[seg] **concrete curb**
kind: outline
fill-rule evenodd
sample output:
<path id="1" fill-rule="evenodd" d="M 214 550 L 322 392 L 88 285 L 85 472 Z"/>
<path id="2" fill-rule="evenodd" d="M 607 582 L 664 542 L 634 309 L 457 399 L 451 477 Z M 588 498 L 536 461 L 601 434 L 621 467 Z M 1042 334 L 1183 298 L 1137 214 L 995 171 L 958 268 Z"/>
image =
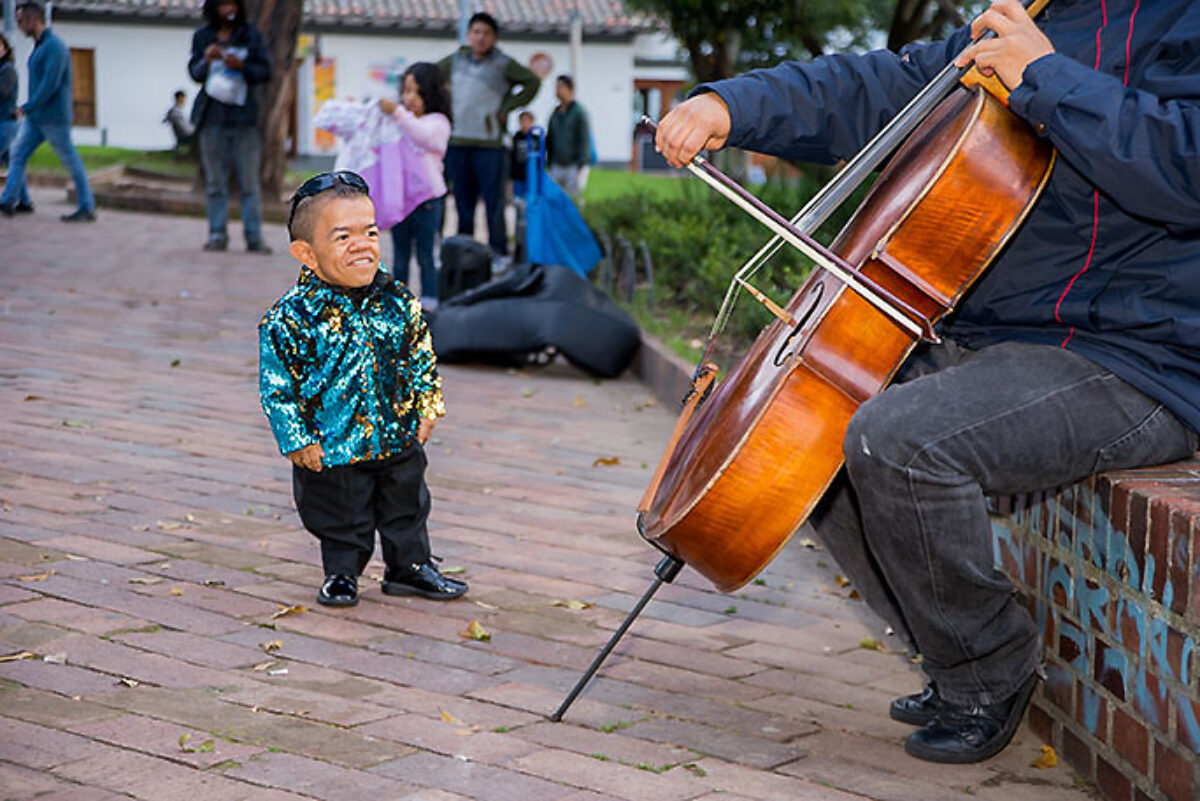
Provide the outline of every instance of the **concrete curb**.
<path id="1" fill-rule="evenodd" d="M 690 385 L 694 367 L 675 353 L 664 343 L 642 330 L 640 334 L 641 338 L 641 346 L 632 364 L 629 369 L 644 385 L 652 391 L 658 402 L 673 413 L 677 412 Z"/>

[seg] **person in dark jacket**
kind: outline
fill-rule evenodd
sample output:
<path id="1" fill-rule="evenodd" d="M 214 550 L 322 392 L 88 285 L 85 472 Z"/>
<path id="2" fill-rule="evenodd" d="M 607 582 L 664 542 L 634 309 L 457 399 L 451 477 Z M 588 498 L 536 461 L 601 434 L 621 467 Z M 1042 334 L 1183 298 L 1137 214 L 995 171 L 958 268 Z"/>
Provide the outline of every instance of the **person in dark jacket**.
<path id="1" fill-rule="evenodd" d="M 194 103 L 191 120 L 197 132 L 206 185 L 206 211 L 209 229 L 205 250 L 227 250 L 228 186 L 231 169 L 236 173 L 241 196 L 241 211 L 246 247 L 249 252 L 271 253 L 262 236 L 261 213 L 260 165 L 262 141 L 257 122 L 258 109 L 254 87 L 268 82 L 271 72 L 269 53 L 261 35 L 255 27 L 247 22 L 243 0 L 205 0 L 203 13 L 207 23 L 194 32 L 188 69 L 191 77 L 203 86 Z"/>
<path id="2" fill-rule="evenodd" d="M 556 96 L 559 101 L 549 120 L 547 132 L 547 170 L 550 175 L 577 203 L 582 193 L 584 172 L 590 162 L 591 146 L 591 136 L 587 113 L 575 99 L 575 87 L 572 77 L 564 74 L 556 78 Z"/>
<path id="3" fill-rule="evenodd" d="M 66 222 L 90 222 L 95 220 L 95 204 L 83 163 L 71 140 L 71 124 L 73 116 L 71 63 L 69 49 L 47 26 L 44 7 L 38 2 L 22 2 L 16 5 L 17 22 L 23 33 L 36 41 L 28 61 L 29 91 L 27 102 L 20 107 L 24 116 L 11 147 L 9 169 L 4 190 L 0 197 L 0 214 L 11 216 L 19 211 L 33 211 L 26 179 L 27 162 L 42 141 L 47 141 L 65 167 L 69 170 L 77 191 L 78 207 L 75 211 L 60 218 Z"/>
<path id="4" fill-rule="evenodd" d="M 1059 158 L 1044 192 L 1018 232 L 941 329 L 943 344 L 918 347 L 893 385 L 861 406 L 844 437 L 845 468 L 812 519 L 831 552 L 871 606 L 919 651 L 930 684 L 924 693 L 895 699 L 890 715 L 920 727 L 905 740 L 910 755 L 936 762 L 973 762 L 988 758 L 1007 746 L 1036 682 L 1042 654 L 1038 629 L 994 563 L 985 497 L 1069 485 L 1094 472 L 1174 461 L 1194 454 L 1200 422 L 1200 136 L 1200 4 L 1179 0 L 1157 2 L 1057 0 L 1034 23 L 1017 0 L 995 0 L 979 19 L 943 42 L 781 66 L 706 85 L 664 119 L 656 143 L 671 165 L 680 166 L 701 149 L 733 145 L 800 160 L 827 161 L 851 156 L 948 63 L 975 63 L 1011 88 L 1010 109 L 1056 147 Z M 996 39 L 967 46 L 984 28 L 996 31 Z"/>

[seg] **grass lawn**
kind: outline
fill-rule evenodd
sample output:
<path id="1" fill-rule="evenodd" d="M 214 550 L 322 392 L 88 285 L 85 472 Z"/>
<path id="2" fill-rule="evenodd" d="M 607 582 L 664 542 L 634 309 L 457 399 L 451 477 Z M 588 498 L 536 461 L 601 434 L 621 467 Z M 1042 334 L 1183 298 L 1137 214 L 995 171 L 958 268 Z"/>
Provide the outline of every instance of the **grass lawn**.
<path id="1" fill-rule="evenodd" d="M 631 194 L 645 194 L 668 199 L 682 197 L 689 174 L 683 171 L 673 171 L 661 174 L 636 173 L 625 170 L 605 168 L 591 168 L 584 196 L 585 202 L 603 202 Z"/>
<path id="2" fill-rule="evenodd" d="M 104 146 L 78 145 L 76 147 L 88 172 L 120 164 L 135 167 L 170 176 L 190 177 L 196 175 L 198 168 L 198 155 L 194 158 L 177 156 L 174 150 L 148 151 Z M 47 143 L 43 143 L 30 159 L 29 169 L 33 171 L 66 175 L 67 171 Z M 297 185 L 309 175 L 288 169 L 285 178 L 285 184 Z"/>

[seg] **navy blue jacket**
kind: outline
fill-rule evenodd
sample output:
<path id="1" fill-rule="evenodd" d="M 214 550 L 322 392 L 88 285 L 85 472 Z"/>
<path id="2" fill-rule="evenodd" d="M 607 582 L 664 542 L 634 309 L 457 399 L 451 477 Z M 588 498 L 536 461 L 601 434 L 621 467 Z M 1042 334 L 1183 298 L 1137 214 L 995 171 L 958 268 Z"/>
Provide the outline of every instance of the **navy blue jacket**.
<path id="1" fill-rule="evenodd" d="M 47 27 L 37 41 L 28 61 L 29 87 L 28 100 L 21 107 L 30 123 L 50 125 L 70 125 L 73 119 L 70 52 L 63 41 Z"/>
<path id="2" fill-rule="evenodd" d="M 236 27 L 231 37 L 225 44 L 234 47 L 244 48 L 248 51 L 242 71 L 249 88 L 246 103 L 241 106 L 230 105 L 210 98 L 202 88 L 196 97 L 191 114 L 191 122 L 196 129 L 207 124 L 240 127 L 257 125 L 257 107 L 255 86 L 266 83 L 270 78 L 271 71 L 270 56 L 262 36 L 254 26 L 246 23 Z M 204 25 L 196 30 L 193 37 L 188 69 L 192 79 L 202 84 L 207 80 L 210 63 L 203 56 L 208 46 L 218 42 L 216 29 L 209 25 Z"/>
<path id="3" fill-rule="evenodd" d="M 1200 4 L 1185 0 L 1107 0 L 1107 25 L 1100 4 L 1089 0 L 1055 0 L 1037 21 L 1058 51 L 1030 64 L 1010 99 L 1010 108 L 1050 140 L 1060 153 L 1049 183 L 1021 229 L 944 325 L 944 332 L 974 348 L 1010 339 L 1067 347 L 1096 362 L 1164 404 L 1190 426 L 1200 431 Z M 823 57 L 809 63 L 790 63 L 700 87 L 718 93 L 729 107 L 733 124 L 728 144 L 797 160 L 825 162 L 851 157 L 969 41 L 969 31 L 962 29 L 942 43 L 910 45 L 898 55 L 886 51 Z"/>

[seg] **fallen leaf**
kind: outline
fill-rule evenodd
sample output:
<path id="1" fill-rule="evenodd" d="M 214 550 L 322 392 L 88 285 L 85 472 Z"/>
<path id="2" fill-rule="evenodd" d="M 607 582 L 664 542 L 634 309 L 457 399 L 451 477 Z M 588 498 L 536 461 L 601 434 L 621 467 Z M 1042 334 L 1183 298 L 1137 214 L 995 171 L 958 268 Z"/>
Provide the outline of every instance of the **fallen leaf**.
<path id="1" fill-rule="evenodd" d="M 269 668 L 273 667 L 277 664 L 274 660 L 268 661 L 255 665 L 252 669 L 257 672 L 265 671 Z"/>
<path id="2" fill-rule="evenodd" d="M 66 559 L 70 561 L 88 561 L 88 558 L 84 556 L 69 553 L 65 555 Z"/>
<path id="3" fill-rule="evenodd" d="M 176 367 L 180 365 L 181 361 L 179 358 L 174 358 L 170 363 L 170 367 Z"/>
<path id="4" fill-rule="evenodd" d="M 43 662 L 54 664 L 65 664 L 67 660 L 67 654 L 61 652 L 60 653 L 50 654 L 43 656 Z"/>
<path id="5" fill-rule="evenodd" d="M 613 466 L 620 463 L 619 457 L 599 457 L 594 460 L 592 465 L 593 467 L 602 466 Z"/>
<path id="6" fill-rule="evenodd" d="M 174 530 L 182 528 L 183 524 L 173 521 L 157 520 L 156 524 L 159 529 L 166 531 Z"/>
<path id="7" fill-rule="evenodd" d="M 485 602 L 476 600 L 475 603 L 478 606 L 486 610 L 498 610 L 500 607 Z"/>
<path id="8" fill-rule="evenodd" d="M 43 400 L 43 397 L 35 394 L 30 394 L 25 396 L 23 400 L 27 402 L 32 401 L 38 401 Z"/>
<path id="9" fill-rule="evenodd" d="M 460 636 L 479 641 L 489 641 L 491 636 L 481 625 L 477 620 L 472 620 L 465 631 L 460 632 Z"/>
<path id="10" fill-rule="evenodd" d="M 847 578 L 843 576 L 835 574 L 834 578 L 836 583 L 839 588 L 843 588 L 850 585 L 851 581 Z"/>
<path id="11" fill-rule="evenodd" d="M 44 581 L 56 572 L 54 569 L 50 569 L 45 572 L 40 574 L 27 575 L 23 576 L 17 576 L 17 581 L 28 582 L 39 582 Z"/>
<path id="12" fill-rule="evenodd" d="M 815 541 L 811 538 L 807 537 L 803 537 L 797 540 L 798 544 L 803 547 L 809 549 L 816 549 L 817 545 Z"/>
<path id="13" fill-rule="evenodd" d="M 465 573 L 466 571 L 465 567 L 459 566 L 450 566 L 448 567 L 440 568 L 438 571 L 445 575 L 453 575 Z"/>
<path id="14" fill-rule="evenodd" d="M 856 590 L 851 590 L 847 598 L 851 600 L 861 600 L 861 594 Z"/>
<path id="15" fill-rule="evenodd" d="M 185 519 L 189 522 L 194 522 L 196 518 L 195 517 L 192 513 L 186 513 L 185 515 Z"/>
<path id="16" fill-rule="evenodd" d="M 135 577 L 127 580 L 127 583 L 143 585 L 152 585 L 160 583 L 164 580 L 160 577 Z"/>
<path id="17" fill-rule="evenodd" d="M 881 644 L 873 638 L 868 637 L 860 641 L 859 647 L 868 650 L 874 650 L 876 651 L 881 650 Z"/>
<path id="18" fill-rule="evenodd" d="M 470 735 L 480 730 L 480 726 L 476 725 L 469 728 L 458 729 L 453 734 L 461 736 Z"/>
<path id="19" fill-rule="evenodd" d="M 202 753 L 208 753 L 214 751 L 215 747 L 215 742 L 211 739 L 206 739 L 195 750 Z"/>
<path id="20" fill-rule="evenodd" d="M 183 590 L 179 588 L 173 588 L 169 590 L 169 594 L 173 596 L 183 596 Z"/>
<path id="21" fill-rule="evenodd" d="M 587 407 L 587 402 L 584 396 L 580 395 L 575 398 L 573 403 L 575 407 L 582 408 Z"/>
<path id="22" fill-rule="evenodd" d="M 191 739 L 191 734 L 184 732 L 178 739 L 178 743 L 180 750 L 187 752 L 191 752 L 193 749 L 186 747 L 186 743 Z"/>
<path id="23" fill-rule="evenodd" d="M 290 606 L 281 606 L 278 611 L 277 611 L 270 616 L 272 620 L 291 615 L 302 613 L 307 611 L 307 607 L 300 605 L 292 605 Z"/>
<path id="24" fill-rule="evenodd" d="M 563 607 L 574 611 L 578 611 L 589 608 L 593 605 L 592 603 L 575 600 L 554 600 L 551 605 L 557 607 Z"/>
<path id="25" fill-rule="evenodd" d="M 120 684 L 128 687 L 135 688 L 141 684 L 138 680 L 126 677 L 122 677 L 118 682 Z"/>
<path id="26" fill-rule="evenodd" d="M 269 653 L 279 649 L 283 646 L 283 640 L 273 640 L 260 643 L 260 648 L 265 652 Z"/>
<path id="27" fill-rule="evenodd" d="M 532 397 L 535 393 L 534 389 L 527 387 L 522 389 L 522 396 L 526 398 Z"/>
<path id="28" fill-rule="evenodd" d="M 276 676 L 287 675 L 289 671 L 285 666 L 280 668 L 268 669 L 266 672 L 268 676 Z"/>
<path id="29" fill-rule="evenodd" d="M 0 663 L 21 660 L 36 658 L 36 654 L 29 651 L 20 651 L 4 655 L 0 655 Z"/>
<path id="30" fill-rule="evenodd" d="M 1058 762 L 1055 750 L 1050 745 L 1043 745 L 1041 748 L 1041 755 L 1030 763 L 1032 767 L 1040 769 L 1048 769 L 1056 767 Z"/>
<path id="31" fill-rule="evenodd" d="M 466 725 L 464 722 L 445 710 L 440 710 L 441 721 L 458 725 Z"/>
<path id="32" fill-rule="evenodd" d="M 87 426 L 86 422 L 78 420 L 63 420 L 62 423 L 63 426 L 71 428 L 86 428 Z"/>

